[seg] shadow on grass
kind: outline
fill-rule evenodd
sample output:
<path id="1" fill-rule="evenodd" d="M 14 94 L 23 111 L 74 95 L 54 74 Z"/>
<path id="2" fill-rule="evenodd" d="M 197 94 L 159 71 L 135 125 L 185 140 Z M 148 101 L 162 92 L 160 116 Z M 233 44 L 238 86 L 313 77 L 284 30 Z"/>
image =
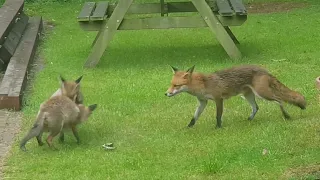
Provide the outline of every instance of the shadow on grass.
<path id="1" fill-rule="evenodd" d="M 126 68 L 149 68 L 160 67 L 165 66 L 169 64 L 174 65 L 185 65 L 189 66 L 194 64 L 199 65 L 204 65 L 210 63 L 216 64 L 233 63 L 240 63 L 245 61 L 245 59 L 249 57 L 255 59 L 255 63 L 259 63 L 260 60 L 258 58 L 263 50 L 262 46 L 246 44 L 240 45 L 239 49 L 242 53 L 243 57 L 239 59 L 231 59 L 220 44 L 215 44 L 211 45 L 191 46 L 181 46 L 181 45 L 162 47 L 147 46 L 125 47 L 121 48 L 117 47 L 109 47 L 105 52 L 97 66 L 97 68 L 109 68 L 113 69 Z M 85 63 L 87 56 L 83 62 Z"/>

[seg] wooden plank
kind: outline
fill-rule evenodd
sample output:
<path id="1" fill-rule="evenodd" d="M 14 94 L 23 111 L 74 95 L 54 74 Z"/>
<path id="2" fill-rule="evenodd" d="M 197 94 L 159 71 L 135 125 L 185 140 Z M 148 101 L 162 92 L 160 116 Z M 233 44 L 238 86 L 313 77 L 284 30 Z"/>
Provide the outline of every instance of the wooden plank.
<path id="1" fill-rule="evenodd" d="M 9 33 L 19 13 L 20 12 L 22 11 L 24 3 L 24 0 L 7 0 L 2 6 L 0 9 L 0 45 L 4 43 L 5 38 Z"/>
<path id="2" fill-rule="evenodd" d="M 207 27 L 206 23 L 201 17 L 197 16 L 191 16 L 189 17 L 155 17 L 139 19 L 124 19 L 118 29 L 119 30 L 130 30 L 149 29 L 160 29 L 181 28 L 192 28 Z"/>
<path id="3" fill-rule="evenodd" d="M 234 12 L 231 8 L 230 4 L 229 4 L 228 0 L 216 0 L 217 6 L 219 10 L 218 11 L 221 16 L 232 16 Z"/>
<path id="4" fill-rule="evenodd" d="M 85 67 L 94 67 L 99 61 L 107 47 L 110 42 L 115 34 L 120 24 L 126 13 L 133 1 L 134 0 L 119 0 L 117 6 L 109 19 L 99 35 L 99 37 L 96 42 L 85 64 Z"/>
<path id="5" fill-rule="evenodd" d="M 84 5 L 77 18 L 78 21 L 89 21 L 96 4 L 95 2 L 86 2 Z"/>
<path id="6" fill-rule="evenodd" d="M 192 0 L 192 2 L 206 22 L 213 33 L 215 33 L 218 40 L 225 50 L 230 57 L 236 59 L 241 57 L 241 53 L 231 38 L 218 19 L 213 13 L 210 8 L 205 1 L 206 0 Z"/>
<path id="7" fill-rule="evenodd" d="M 24 31 L 29 19 L 28 16 L 21 12 L 22 13 L 18 16 L 17 21 L 14 25 L 12 29 L 5 40 L 4 44 L 0 47 L 0 57 L 1 61 L 0 64 L 0 68 L 1 70 L 5 69 L 5 68 L 8 63 L 10 59 L 13 55 L 19 42 L 23 32 Z"/>
<path id="8" fill-rule="evenodd" d="M 237 15 L 247 15 L 247 11 L 243 3 L 242 4 L 242 0 L 230 0 L 230 3 Z"/>
<path id="9" fill-rule="evenodd" d="M 226 16 L 217 16 L 219 20 L 223 26 L 240 26 L 247 20 L 247 16 L 243 16 L 245 15 L 241 16 L 234 16 L 230 17 Z"/>
<path id="10" fill-rule="evenodd" d="M 128 10 L 126 14 L 128 15 L 133 14 L 156 14 L 161 13 L 161 4 L 159 3 L 145 3 L 141 4 L 132 4 Z M 198 12 L 197 10 L 192 3 L 193 2 L 168 2 L 166 3 L 168 8 L 168 13 L 172 13 L 191 12 Z M 216 12 L 218 11 L 215 1 L 208 1 L 208 3 L 213 11 Z M 117 5 L 111 5 L 110 3 L 109 8 L 107 13 L 109 17 L 113 12 L 116 6 Z"/>
<path id="11" fill-rule="evenodd" d="M 22 37 L 20 42 L 15 53 L 11 59 L 9 63 L 0 87 L 0 109 L 5 108 L 19 110 L 21 109 L 21 102 L 23 94 L 24 89 L 27 81 L 27 72 L 29 64 L 33 61 L 34 56 L 36 48 L 38 43 L 39 33 L 42 29 L 42 17 L 31 17 L 25 31 L 24 36 Z M 10 100 L 11 102 L 7 102 Z"/>
<path id="12" fill-rule="evenodd" d="M 165 7 L 164 0 L 160 0 L 160 5 L 161 9 L 160 7 L 161 11 L 161 16 L 163 17 L 165 13 L 164 10 L 165 12 Z"/>
<path id="13" fill-rule="evenodd" d="M 90 21 L 104 20 L 106 15 L 109 3 L 105 1 L 101 1 L 103 2 L 98 2 L 96 5 L 96 7 L 92 15 L 91 17 L 90 15 Z"/>
<path id="14" fill-rule="evenodd" d="M 144 29 L 156 29 L 179 28 L 195 28 L 208 27 L 207 23 L 206 23 L 202 17 L 196 16 L 187 16 L 183 17 L 156 17 L 137 19 L 123 19 L 123 20 L 117 30 L 139 30 L 139 28 Z M 247 18 L 245 16 L 241 16 L 223 17 L 218 15 L 217 17 L 223 26 L 240 26 L 245 22 Z M 79 22 L 81 29 L 85 31 L 99 31 L 105 23 L 96 21 L 94 22 Z M 170 22 L 167 24 L 165 23 Z"/>

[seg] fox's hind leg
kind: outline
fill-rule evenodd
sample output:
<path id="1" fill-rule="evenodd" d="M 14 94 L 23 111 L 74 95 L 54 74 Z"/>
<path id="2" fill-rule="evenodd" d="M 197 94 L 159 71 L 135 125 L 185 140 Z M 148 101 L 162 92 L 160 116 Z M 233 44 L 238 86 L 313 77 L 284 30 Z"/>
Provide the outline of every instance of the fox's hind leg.
<path id="1" fill-rule="evenodd" d="M 255 94 L 269 101 L 273 101 L 278 103 L 280 107 L 281 112 L 285 119 L 290 119 L 290 116 L 284 108 L 283 106 L 283 102 L 280 98 L 275 95 L 269 85 L 269 79 L 264 79 L 268 77 L 263 77 L 255 81 L 253 89 L 255 92 Z"/>
<path id="2" fill-rule="evenodd" d="M 64 141 L 64 132 L 62 130 L 60 133 L 59 140 L 62 144 Z"/>
<path id="3" fill-rule="evenodd" d="M 246 88 L 243 94 L 246 100 L 248 101 L 252 108 L 252 112 L 250 116 L 249 115 L 248 120 L 252 120 L 255 116 L 257 112 L 259 109 L 258 105 L 257 104 L 255 99 L 255 95 L 251 89 L 250 88 Z"/>
<path id="4" fill-rule="evenodd" d="M 194 114 L 194 116 L 188 125 L 188 127 L 190 127 L 194 126 L 194 125 L 198 119 L 205 108 L 207 104 L 207 100 L 199 99 L 198 97 L 199 105 L 196 110 Z"/>
<path id="5" fill-rule="evenodd" d="M 42 136 L 43 132 L 42 130 L 38 136 L 36 136 L 37 141 L 39 145 L 39 146 L 43 146 L 44 144 L 42 140 Z"/>

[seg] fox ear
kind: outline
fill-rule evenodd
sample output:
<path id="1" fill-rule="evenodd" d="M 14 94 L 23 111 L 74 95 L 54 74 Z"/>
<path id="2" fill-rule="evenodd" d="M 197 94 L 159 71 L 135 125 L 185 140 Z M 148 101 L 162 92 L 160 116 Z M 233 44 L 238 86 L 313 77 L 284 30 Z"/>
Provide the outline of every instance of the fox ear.
<path id="1" fill-rule="evenodd" d="M 61 88 L 62 89 L 64 89 L 64 82 L 66 81 L 62 76 L 61 74 L 59 77 Z"/>
<path id="2" fill-rule="evenodd" d="M 172 69 L 172 70 L 174 74 L 177 70 L 178 72 L 178 68 L 174 67 L 170 65 L 169 65 Z"/>
<path id="3" fill-rule="evenodd" d="M 80 83 L 81 79 L 82 79 L 83 75 L 82 75 L 76 80 L 75 81 L 77 84 Z"/>
<path id="4" fill-rule="evenodd" d="M 192 67 L 187 70 L 187 74 L 188 73 L 192 74 L 194 70 L 195 66 L 194 64 Z"/>
<path id="5" fill-rule="evenodd" d="M 95 104 L 88 106 L 88 107 L 90 111 L 94 111 L 97 107 L 97 104 Z"/>
<path id="6" fill-rule="evenodd" d="M 183 76 L 183 78 L 186 78 L 191 76 L 194 70 L 195 65 L 193 66 L 186 71 L 186 72 Z"/>
<path id="7" fill-rule="evenodd" d="M 61 74 L 59 77 L 61 82 L 65 82 L 66 81 L 64 77 L 63 78 Z"/>

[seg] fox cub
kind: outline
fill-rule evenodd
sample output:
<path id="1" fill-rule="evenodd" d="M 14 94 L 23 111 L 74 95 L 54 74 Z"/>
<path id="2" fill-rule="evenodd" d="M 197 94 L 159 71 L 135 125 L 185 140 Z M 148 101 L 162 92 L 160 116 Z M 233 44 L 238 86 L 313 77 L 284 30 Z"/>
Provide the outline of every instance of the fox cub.
<path id="1" fill-rule="evenodd" d="M 194 66 L 185 71 L 178 70 L 177 68 L 171 66 L 174 75 L 171 81 L 171 85 L 165 94 L 166 96 L 171 97 L 182 92 L 186 92 L 197 97 L 199 104 L 192 119 L 188 125 L 188 127 L 192 127 L 195 123 L 207 105 L 208 100 L 213 100 L 216 104 L 216 114 L 217 128 L 220 128 L 222 124 L 221 119 L 223 111 L 223 101 L 231 97 L 242 93 L 247 101 L 248 101 L 252 108 L 252 112 L 248 119 L 252 120 L 256 114 L 259 108 L 255 100 L 255 96 L 257 96 L 270 101 L 275 101 L 280 105 L 280 109 L 283 115 L 287 119 L 291 118 L 283 106 L 283 102 L 292 104 L 302 109 L 306 109 L 306 100 L 301 94 L 288 88 L 266 70 L 260 67 L 253 65 L 243 65 L 222 70 L 206 75 L 202 73 L 194 72 Z"/>
<path id="2" fill-rule="evenodd" d="M 63 95 L 68 97 L 72 100 L 77 104 L 83 104 L 83 95 L 81 91 L 80 90 L 80 82 L 83 76 L 81 76 L 77 79 L 74 81 L 68 81 L 60 75 L 60 82 L 61 86 L 51 97 L 57 96 L 59 95 Z"/>
<path id="3" fill-rule="evenodd" d="M 26 151 L 25 145 L 31 138 L 36 137 L 39 145 L 41 146 L 45 143 L 42 142 L 42 136 L 43 132 L 49 132 L 46 142 L 50 148 L 55 149 L 52 142 L 53 138 L 65 129 L 71 128 L 74 135 L 78 144 L 80 141 L 76 126 L 81 123 L 87 120 L 91 114 L 96 108 L 98 104 L 94 104 L 87 107 L 81 104 L 78 105 L 69 98 L 65 96 L 55 96 L 40 105 L 40 109 L 37 115 L 36 121 L 33 126 L 28 133 L 23 139 L 20 144 L 20 150 Z M 60 140 L 63 141 L 63 137 L 60 136 Z"/>

